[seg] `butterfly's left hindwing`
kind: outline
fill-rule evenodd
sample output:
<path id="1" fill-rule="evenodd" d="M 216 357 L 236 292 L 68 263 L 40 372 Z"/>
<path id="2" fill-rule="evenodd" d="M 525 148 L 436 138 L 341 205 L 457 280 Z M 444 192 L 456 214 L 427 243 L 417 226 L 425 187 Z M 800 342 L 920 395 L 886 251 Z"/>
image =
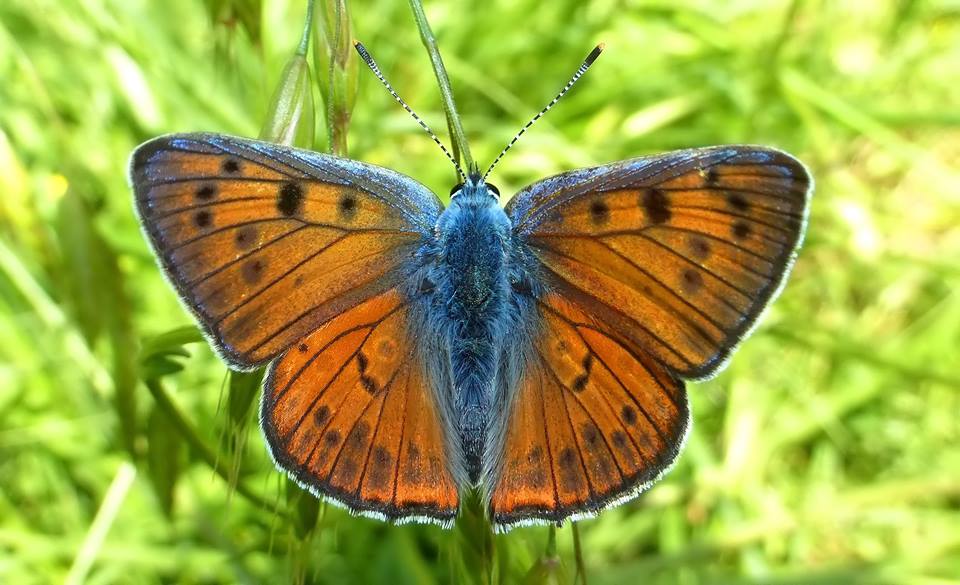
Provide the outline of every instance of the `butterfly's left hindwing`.
<path id="1" fill-rule="evenodd" d="M 393 290 L 364 301 L 299 342 L 271 367 L 265 385 L 260 420 L 274 459 L 303 486 L 357 513 L 397 522 L 426 521 L 449 526 L 457 513 L 459 499 L 448 445 L 440 421 L 441 412 L 422 350 L 410 336 L 411 301 Z"/>

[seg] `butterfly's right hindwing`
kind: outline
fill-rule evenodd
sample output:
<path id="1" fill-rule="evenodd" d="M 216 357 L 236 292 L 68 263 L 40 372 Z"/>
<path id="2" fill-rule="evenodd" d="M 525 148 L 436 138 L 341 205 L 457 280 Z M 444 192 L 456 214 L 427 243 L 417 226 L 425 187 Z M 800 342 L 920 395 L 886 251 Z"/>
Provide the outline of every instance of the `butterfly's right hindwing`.
<path id="1" fill-rule="evenodd" d="M 689 409 L 683 383 L 650 355 L 637 352 L 605 331 L 606 326 L 554 291 L 538 296 L 531 317 L 537 324 L 530 326 L 531 339 L 511 349 L 522 356 L 523 366 L 517 370 L 501 414 L 503 427 L 491 449 L 492 466 L 485 487 L 490 515 L 498 531 L 506 531 L 518 525 L 553 522 L 586 517 L 632 497 L 650 485 L 672 465 L 680 451 L 689 426 Z"/>

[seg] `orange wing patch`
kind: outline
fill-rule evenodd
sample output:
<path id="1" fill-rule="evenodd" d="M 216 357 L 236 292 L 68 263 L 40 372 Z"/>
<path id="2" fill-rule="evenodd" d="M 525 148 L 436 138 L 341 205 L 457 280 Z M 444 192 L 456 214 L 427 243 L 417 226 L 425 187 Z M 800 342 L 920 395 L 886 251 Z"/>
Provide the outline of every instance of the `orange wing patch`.
<path id="1" fill-rule="evenodd" d="M 200 137 L 159 139 L 140 148 L 133 157 L 132 171 L 137 207 L 150 240 L 171 280 L 230 363 L 238 368 L 263 364 L 323 323 L 368 297 L 396 286 L 399 265 L 413 254 L 423 236 L 398 206 L 359 187 L 324 180 L 306 172 L 311 169 L 260 154 L 252 142 L 233 139 L 231 150 L 219 148 Z"/>
<path id="2" fill-rule="evenodd" d="M 261 418 L 262 426 L 275 461 L 304 486 L 358 513 L 400 522 L 410 519 L 424 519 L 445 525 L 451 524 L 458 510 L 459 500 L 449 461 L 438 410 L 430 384 L 407 336 L 407 307 L 397 291 L 388 291 L 363 303 L 322 327 L 284 354 L 271 369 L 264 390 Z"/>
<path id="3" fill-rule="evenodd" d="M 781 152 L 750 147 L 718 148 L 667 154 L 633 171 L 610 169 L 607 184 L 586 185 L 565 196 L 562 189 L 540 195 L 520 223 L 540 214 L 541 219 L 524 238 L 540 258 L 549 281 L 623 337 L 635 352 L 647 351 L 683 377 L 701 378 L 716 372 L 785 280 L 802 235 L 807 211 L 810 177 L 798 161 Z M 629 169 L 630 162 L 617 164 Z"/>
<path id="4" fill-rule="evenodd" d="M 567 518 L 589 515 L 637 494 L 668 469 L 679 452 L 688 426 L 688 407 L 683 385 L 649 354 L 634 352 L 628 344 L 606 333 L 600 324 L 558 294 L 551 294 L 540 301 L 542 328 L 531 349 L 532 357 L 512 399 L 505 438 L 498 450 L 503 459 L 493 477 L 489 500 L 490 514 L 499 530 L 533 521 L 560 522 Z"/>

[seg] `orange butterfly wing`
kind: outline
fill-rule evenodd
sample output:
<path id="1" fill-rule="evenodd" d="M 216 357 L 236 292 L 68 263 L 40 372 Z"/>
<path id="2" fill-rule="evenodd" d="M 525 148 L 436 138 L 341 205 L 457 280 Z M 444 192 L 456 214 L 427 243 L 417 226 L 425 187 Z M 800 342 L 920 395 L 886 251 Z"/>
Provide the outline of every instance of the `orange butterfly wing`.
<path id="1" fill-rule="evenodd" d="M 532 521 L 558 521 L 595 512 L 646 487 L 667 469 L 678 455 L 689 424 L 689 410 L 683 384 L 647 353 L 634 353 L 629 346 L 606 334 L 604 325 L 555 292 L 538 300 L 541 321 L 512 400 L 499 463 L 489 496 L 490 514 L 496 526 L 501 530 Z"/>
<path id="2" fill-rule="evenodd" d="M 804 232 L 812 181 L 803 164 L 781 151 L 759 147 L 731 146 L 682 151 L 569 173 L 537 183 L 516 196 L 509 207 L 517 232 L 540 260 L 546 281 L 590 312 L 629 342 L 634 350 L 649 352 L 682 378 L 705 378 L 718 370 L 784 282 Z"/>
<path id="3" fill-rule="evenodd" d="M 440 423 L 437 381 L 429 375 L 409 336 L 408 296 L 402 293 L 413 255 L 432 230 L 441 206 L 431 191 L 399 173 L 362 163 L 256 141 L 211 134 L 185 134 L 158 138 L 141 146 L 132 156 L 131 173 L 140 220 L 164 270 L 223 357 L 235 368 L 255 367 L 283 355 L 270 366 L 261 403 L 261 424 L 274 460 L 302 485 L 358 513 L 398 521 L 452 522 L 460 502 L 451 470 L 455 468 Z"/>
<path id="4" fill-rule="evenodd" d="M 507 395 L 510 403 L 502 436 L 490 449 L 500 459 L 488 480 L 490 513 L 499 529 L 532 521 L 558 521 L 590 514 L 635 496 L 668 469 L 678 454 L 687 430 L 689 413 L 682 378 L 707 378 L 719 369 L 784 282 L 803 234 L 812 182 L 804 166 L 787 154 L 767 148 L 734 146 L 682 151 L 564 174 L 536 183 L 516 196 L 508 207 L 517 235 L 537 259 L 547 292 L 538 299 L 533 337 L 524 343 L 527 366 Z"/>
<path id="5" fill-rule="evenodd" d="M 409 305 L 397 291 L 389 291 L 368 300 L 306 337 L 272 366 L 265 384 L 260 421 L 275 461 L 303 485 L 356 513 L 393 521 L 423 520 L 450 526 L 460 503 L 439 419 L 441 415 L 416 343 L 409 338 Z"/>
<path id="6" fill-rule="evenodd" d="M 411 257 L 439 214 L 440 204 L 426 188 L 394 172 L 358 162 L 255 141 L 210 134 L 185 134 L 157 138 L 139 147 L 132 157 L 131 174 L 138 212 L 147 235 L 168 276 L 224 358 L 235 368 L 248 368 L 264 364 L 323 323 L 369 297 L 395 287 L 399 283 L 401 262 Z"/>

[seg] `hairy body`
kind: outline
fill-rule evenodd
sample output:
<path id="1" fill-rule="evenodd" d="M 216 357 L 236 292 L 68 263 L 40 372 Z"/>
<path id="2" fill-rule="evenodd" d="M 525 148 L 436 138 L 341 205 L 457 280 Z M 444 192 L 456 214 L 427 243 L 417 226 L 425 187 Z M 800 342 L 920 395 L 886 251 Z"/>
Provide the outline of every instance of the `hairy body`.
<path id="1" fill-rule="evenodd" d="M 477 485 L 481 479 L 485 448 L 497 432 L 492 409 L 500 402 L 496 399 L 504 384 L 497 384 L 498 373 L 507 374 L 514 355 L 510 348 L 515 347 L 527 320 L 523 318 L 526 295 L 531 295 L 529 267 L 524 264 L 522 250 L 512 240 L 512 224 L 498 201 L 498 191 L 472 176 L 470 181 L 454 192 L 451 203 L 438 218 L 434 238 L 426 244 L 421 254 L 421 266 L 414 278 L 415 292 L 423 296 L 424 314 L 430 325 L 424 329 L 435 332 L 435 350 L 423 357 L 435 371 L 448 372 L 450 384 L 438 392 L 450 444 L 463 454 L 464 470 L 470 484 Z"/>

